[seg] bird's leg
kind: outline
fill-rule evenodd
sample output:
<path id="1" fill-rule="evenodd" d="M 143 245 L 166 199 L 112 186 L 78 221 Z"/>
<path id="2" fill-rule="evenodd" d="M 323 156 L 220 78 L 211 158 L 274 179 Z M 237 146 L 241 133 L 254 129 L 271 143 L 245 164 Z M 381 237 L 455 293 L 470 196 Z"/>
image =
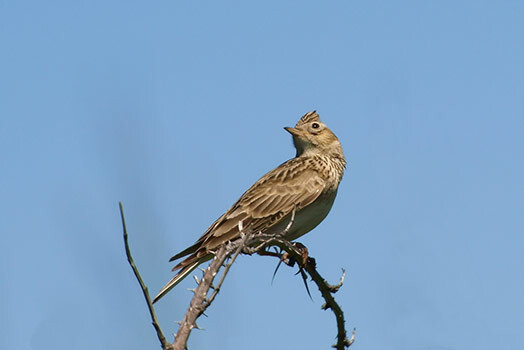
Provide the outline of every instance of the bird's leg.
<path id="1" fill-rule="evenodd" d="M 281 249 L 280 252 L 273 252 L 265 250 L 257 251 L 258 254 L 264 256 L 270 256 L 279 257 L 281 262 L 285 262 L 284 263 L 292 268 L 296 262 L 301 269 L 307 264 L 309 258 L 308 251 L 306 246 L 298 242 L 294 242 L 290 244 L 292 244 L 300 252 L 301 258 L 298 262 L 292 255 L 285 251 L 284 250 L 283 254 Z"/>
<path id="2" fill-rule="evenodd" d="M 285 253 L 282 253 L 280 258 L 280 262 L 284 262 L 287 265 L 291 267 L 292 267 L 295 265 L 296 261 L 296 259 L 287 252 L 283 252 Z"/>
<path id="3" fill-rule="evenodd" d="M 292 245 L 300 251 L 302 261 L 299 262 L 299 265 L 301 269 L 305 266 L 309 258 L 308 250 L 306 246 L 301 243 L 297 242 L 293 242 Z"/>

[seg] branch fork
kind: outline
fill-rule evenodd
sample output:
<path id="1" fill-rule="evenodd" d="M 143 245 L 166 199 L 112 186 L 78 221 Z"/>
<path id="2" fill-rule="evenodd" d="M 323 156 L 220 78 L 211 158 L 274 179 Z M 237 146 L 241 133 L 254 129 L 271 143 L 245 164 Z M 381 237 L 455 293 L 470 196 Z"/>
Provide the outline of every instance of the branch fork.
<path id="1" fill-rule="evenodd" d="M 333 296 L 342 287 L 345 277 L 345 270 L 342 270 L 342 275 L 339 282 L 335 285 L 331 285 L 317 272 L 315 259 L 308 256 L 306 247 L 299 243 L 292 243 L 284 238 L 291 228 L 295 219 L 295 207 L 291 215 L 289 223 L 281 234 L 275 235 L 245 232 L 242 221 L 237 224 L 242 237 L 238 240 L 233 241 L 221 247 L 214 253 L 214 257 L 208 267 L 203 270 L 203 278 L 194 277 L 197 287 L 191 290 L 194 294 L 183 320 L 179 322 L 179 329 L 172 344 L 167 341 L 158 322 L 154 308 L 147 288 L 140 275 L 131 255 L 122 203 L 119 203 L 122 222 L 125 248 L 128 261 L 139 283 L 147 303 L 152 322 L 163 350 L 187 350 L 187 341 L 192 329 L 201 329 L 196 322 L 197 318 L 205 314 L 206 309 L 212 304 L 219 292 L 227 274 L 239 254 L 253 254 L 268 255 L 278 257 L 282 261 L 287 260 L 287 264 L 293 265 L 293 261 L 299 262 L 299 270 L 307 286 L 307 273 L 315 283 L 325 301 L 321 308 L 324 310 L 331 309 L 335 315 L 337 326 L 337 343 L 332 346 L 338 350 L 345 350 L 353 344 L 355 337 L 355 328 L 349 340 L 347 337 L 343 312 Z M 213 286 L 213 281 L 223 265 L 224 270 L 217 284 Z M 265 249 L 272 246 L 280 247 L 280 253 L 270 253 Z M 207 296 L 211 288 L 211 294 Z M 230 257 L 229 262 L 225 262 Z"/>

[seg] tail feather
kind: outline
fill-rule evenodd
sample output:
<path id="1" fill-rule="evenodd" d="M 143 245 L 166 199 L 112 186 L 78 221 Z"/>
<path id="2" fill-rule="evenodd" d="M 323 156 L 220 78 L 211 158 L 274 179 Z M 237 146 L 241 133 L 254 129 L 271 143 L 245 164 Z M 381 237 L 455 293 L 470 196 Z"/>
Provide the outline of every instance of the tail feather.
<path id="1" fill-rule="evenodd" d="M 170 262 L 178 259 L 185 256 L 193 253 L 197 251 L 201 246 L 201 242 L 196 242 L 196 243 L 182 251 L 170 258 Z"/>
<path id="2" fill-rule="evenodd" d="M 179 283 L 188 275 L 198 266 L 204 261 L 200 260 L 196 260 L 183 268 L 164 286 L 158 294 L 153 300 L 153 304 L 155 303 Z"/>

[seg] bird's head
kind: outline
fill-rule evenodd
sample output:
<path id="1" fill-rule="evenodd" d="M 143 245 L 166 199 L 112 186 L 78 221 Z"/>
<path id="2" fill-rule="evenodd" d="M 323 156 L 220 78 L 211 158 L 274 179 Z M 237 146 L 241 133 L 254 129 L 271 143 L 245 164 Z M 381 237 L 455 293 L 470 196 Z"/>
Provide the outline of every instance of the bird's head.
<path id="1" fill-rule="evenodd" d="M 325 124 L 320 121 L 320 117 L 315 110 L 304 115 L 297 123 L 294 128 L 290 127 L 283 128 L 293 136 L 293 143 L 297 150 L 297 157 L 303 155 L 308 155 L 321 154 L 344 158 L 344 157 L 341 145 L 337 137 Z"/>

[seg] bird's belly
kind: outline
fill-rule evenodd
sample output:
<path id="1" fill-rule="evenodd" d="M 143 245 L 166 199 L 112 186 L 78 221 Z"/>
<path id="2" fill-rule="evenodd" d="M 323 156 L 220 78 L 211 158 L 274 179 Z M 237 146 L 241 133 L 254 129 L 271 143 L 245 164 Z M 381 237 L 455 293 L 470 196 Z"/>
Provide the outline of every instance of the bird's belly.
<path id="1" fill-rule="evenodd" d="M 307 233 L 321 223 L 328 214 L 334 202 L 336 195 L 336 191 L 334 191 L 323 195 L 308 206 L 295 213 L 295 219 L 286 236 L 286 239 L 290 241 L 294 240 Z M 290 214 L 279 221 L 280 222 L 267 231 L 277 234 L 283 232 L 288 225 L 291 218 Z"/>

